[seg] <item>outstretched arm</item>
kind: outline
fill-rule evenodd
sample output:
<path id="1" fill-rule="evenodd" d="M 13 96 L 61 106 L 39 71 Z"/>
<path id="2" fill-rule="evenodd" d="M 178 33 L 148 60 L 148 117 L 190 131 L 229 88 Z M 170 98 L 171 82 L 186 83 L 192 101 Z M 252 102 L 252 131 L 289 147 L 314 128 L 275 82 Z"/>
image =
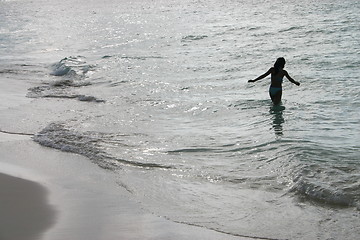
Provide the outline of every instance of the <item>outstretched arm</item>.
<path id="1" fill-rule="evenodd" d="M 300 83 L 296 81 L 292 78 L 291 78 L 287 72 L 288 71 L 285 71 L 285 75 L 288 80 L 293 83 L 297 85 L 298 87 L 300 84 Z"/>
<path id="2" fill-rule="evenodd" d="M 262 79 L 266 77 L 272 72 L 272 68 L 271 67 L 268 71 L 260 76 L 253 80 L 249 80 L 248 82 L 255 82 Z"/>

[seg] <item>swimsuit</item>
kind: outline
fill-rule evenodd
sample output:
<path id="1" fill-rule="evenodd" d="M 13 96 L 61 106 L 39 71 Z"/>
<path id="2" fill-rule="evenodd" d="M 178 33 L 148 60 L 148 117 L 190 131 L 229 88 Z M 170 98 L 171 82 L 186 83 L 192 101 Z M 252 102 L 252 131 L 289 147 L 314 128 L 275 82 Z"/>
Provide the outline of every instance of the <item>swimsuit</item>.
<path id="1" fill-rule="evenodd" d="M 272 97 L 273 96 L 277 94 L 278 92 L 282 91 L 282 88 L 280 87 L 281 88 L 277 87 L 271 87 L 270 85 L 269 93 Z"/>
<path id="2" fill-rule="evenodd" d="M 273 96 L 280 92 L 281 90 L 282 92 L 282 87 L 276 87 L 270 86 L 269 93 L 272 97 Z M 279 77 L 275 78 L 275 81 L 279 82 L 281 84 L 283 82 L 283 78 L 282 77 Z"/>

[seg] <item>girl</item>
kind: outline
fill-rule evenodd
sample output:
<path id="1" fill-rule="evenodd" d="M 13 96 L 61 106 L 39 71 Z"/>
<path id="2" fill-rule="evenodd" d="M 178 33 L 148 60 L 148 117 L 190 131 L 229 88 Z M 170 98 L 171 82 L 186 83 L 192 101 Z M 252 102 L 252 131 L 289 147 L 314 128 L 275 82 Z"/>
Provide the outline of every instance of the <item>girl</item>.
<path id="1" fill-rule="evenodd" d="M 271 99 L 275 105 L 279 104 L 281 100 L 282 94 L 282 86 L 283 78 L 285 75 L 287 79 L 298 86 L 300 85 L 300 83 L 291 78 L 288 73 L 284 70 L 285 62 L 286 64 L 285 59 L 282 57 L 277 59 L 274 65 L 274 67 L 270 68 L 267 72 L 253 80 L 249 80 L 248 82 L 255 82 L 266 77 L 270 74 L 271 74 L 271 83 L 270 87 L 269 92 Z"/>

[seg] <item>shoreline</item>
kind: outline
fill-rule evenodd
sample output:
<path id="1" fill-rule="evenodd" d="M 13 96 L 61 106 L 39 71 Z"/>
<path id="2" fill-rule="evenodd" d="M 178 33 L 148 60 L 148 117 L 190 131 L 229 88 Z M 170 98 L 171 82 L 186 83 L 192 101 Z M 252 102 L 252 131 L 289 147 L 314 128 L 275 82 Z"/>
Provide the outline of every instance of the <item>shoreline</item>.
<path id="1" fill-rule="evenodd" d="M 75 239 L 82 240 L 151 239 L 161 240 L 174 239 L 178 240 L 193 239 L 222 239 L 226 240 L 241 239 L 252 239 L 230 235 L 208 229 L 174 222 L 147 212 L 131 196 L 125 189 L 117 184 L 116 174 L 100 168 L 85 157 L 41 146 L 31 140 L 30 136 L 19 136 L 0 133 L 0 154 L 4 158 L 0 159 L 0 189 L 1 193 L 0 198 L 1 203 L 5 200 L 11 207 L 6 214 L 0 216 L 1 223 L 13 217 L 22 220 L 22 224 L 28 228 L 23 228 L 16 222 L 8 222 L 9 227 L 5 234 L 1 229 L 2 237 L 8 240 L 41 240 L 52 240 Z M 31 215 L 24 214 L 33 209 L 33 202 L 38 210 Z M 27 238 L 17 237 L 27 235 Z M 11 190 L 17 194 L 10 194 Z M 31 226 L 36 223 L 36 227 Z M 35 216 L 38 220 L 34 221 Z"/>
<path id="2" fill-rule="evenodd" d="M 19 109 L 26 107 L 31 109 L 33 105 L 32 100 L 25 97 L 28 89 L 33 84 L 22 81 L 13 81 L 7 76 L 3 76 L 0 83 L 2 96 L 1 98 L 0 111 L 3 118 L 0 127 L 0 203 L 7 208 L 7 212 L 0 215 L 0 222 L 5 230 L 0 227 L 0 239 L 13 240 L 62 240 L 66 239 L 89 240 L 116 240 L 121 239 L 128 240 L 145 240 L 149 239 L 160 240 L 166 240 L 170 239 L 179 240 L 193 239 L 218 240 L 250 239 L 233 236 L 208 229 L 174 222 L 148 212 L 142 208 L 125 188 L 119 185 L 116 173 L 101 168 L 83 156 L 42 146 L 34 142 L 31 138 L 32 134 L 27 132 L 28 130 L 35 131 L 39 127 L 34 127 L 31 122 L 23 122 L 27 118 Z M 36 211 L 29 214 L 36 204 Z M 9 221 L 14 218 L 18 221 Z"/>

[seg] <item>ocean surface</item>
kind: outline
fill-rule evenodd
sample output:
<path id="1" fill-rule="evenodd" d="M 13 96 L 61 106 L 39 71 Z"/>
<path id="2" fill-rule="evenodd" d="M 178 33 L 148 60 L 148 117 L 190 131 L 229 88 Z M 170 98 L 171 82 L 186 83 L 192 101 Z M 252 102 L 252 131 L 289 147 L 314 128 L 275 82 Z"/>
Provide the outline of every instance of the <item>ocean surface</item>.
<path id="1" fill-rule="evenodd" d="M 107 0 L 103 1 L 87 0 L 72 1 L 38 0 L 0 0 L 0 82 L 14 97 L 0 96 L 0 100 L 12 103 L 11 107 L 0 108 L 0 131 L 23 134 L 34 134 L 33 140 L 44 146 L 84 155 L 100 167 L 117 173 L 117 183 L 128 190 L 135 201 L 148 211 L 176 222 L 204 227 L 233 235 L 264 239 L 357 239 L 360 234 L 360 29 L 360 2 L 353 0 L 292 0 Z M 268 95 L 269 78 L 253 83 L 246 83 L 269 70 L 279 56 L 287 60 L 286 69 L 293 78 L 301 83 L 299 87 L 284 80 L 282 105 L 274 107 Z"/>

